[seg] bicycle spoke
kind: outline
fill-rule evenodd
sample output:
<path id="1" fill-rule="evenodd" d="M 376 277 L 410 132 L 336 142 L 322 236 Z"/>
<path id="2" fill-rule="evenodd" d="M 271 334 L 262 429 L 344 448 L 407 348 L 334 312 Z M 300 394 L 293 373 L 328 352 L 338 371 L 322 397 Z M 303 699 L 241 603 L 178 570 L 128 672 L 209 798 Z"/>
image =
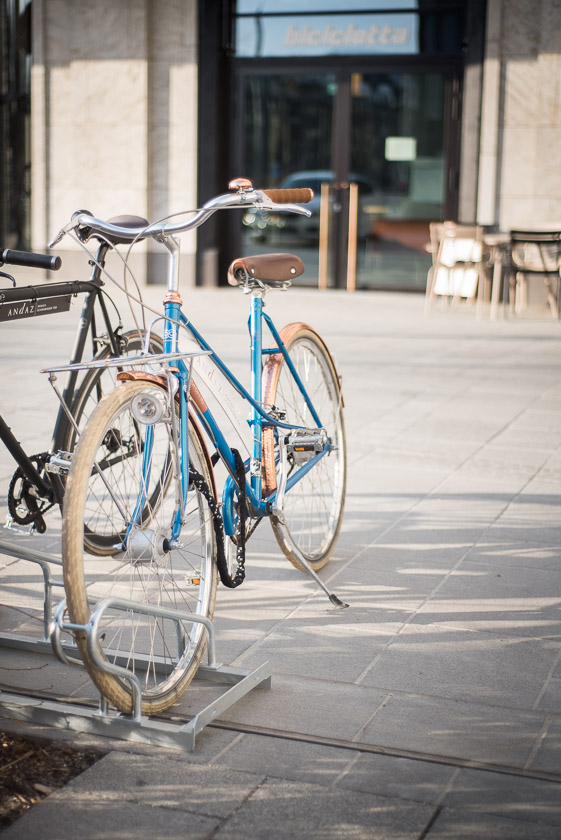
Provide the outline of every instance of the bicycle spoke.
<path id="1" fill-rule="evenodd" d="M 345 491 L 345 444 L 341 397 L 337 374 L 321 340 L 311 329 L 300 325 L 292 325 L 284 330 L 286 338 L 284 342 L 292 362 L 309 399 L 313 405 L 332 447 L 331 451 L 325 454 L 298 480 L 286 492 L 283 505 L 283 522 L 273 523 L 273 529 L 284 554 L 299 568 L 303 568 L 298 559 L 299 550 L 314 569 L 318 569 L 326 563 L 335 545 L 341 523 Z M 266 402 L 285 412 L 288 423 L 312 429 L 316 425 L 307 402 L 288 366 L 279 354 L 265 366 L 264 394 Z M 275 486 L 277 480 L 269 473 L 280 470 L 280 457 L 271 458 L 271 447 L 266 446 L 264 437 L 264 449 L 269 455 L 265 460 L 266 486 Z M 289 474 L 296 474 L 298 463 L 293 459 Z"/>
<path id="2" fill-rule="evenodd" d="M 212 516 L 205 498 L 196 490 L 189 491 L 178 547 L 168 548 L 176 511 L 173 441 L 169 425 L 164 422 L 153 425 L 147 438 L 146 427 L 136 421 L 131 410 L 132 398 L 146 386 L 137 382 L 121 386 L 97 410 L 79 444 L 69 481 L 70 499 L 63 526 L 65 545 L 65 580 L 71 619 L 79 623 L 84 620 L 85 606 L 110 596 L 191 614 L 212 615 L 216 585 L 215 548 Z M 164 709 L 190 681 L 200 660 L 206 639 L 204 628 L 198 621 L 162 618 L 110 607 L 104 616 L 103 653 L 108 659 L 127 663 L 142 681 L 144 710 Z M 86 666 L 101 691 L 123 710 L 130 707 L 130 688 L 125 681 L 106 675 L 90 661 L 85 651 Z M 104 541 L 106 557 L 85 552 L 75 533 L 77 518 L 82 520 L 85 533 L 95 534 L 94 541 Z M 196 470 L 206 472 L 204 456 L 195 434 L 189 434 L 189 451 Z M 119 446 L 127 447 L 127 457 L 119 458 Z M 103 470 L 92 470 L 91 463 L 104 464 Z"/>

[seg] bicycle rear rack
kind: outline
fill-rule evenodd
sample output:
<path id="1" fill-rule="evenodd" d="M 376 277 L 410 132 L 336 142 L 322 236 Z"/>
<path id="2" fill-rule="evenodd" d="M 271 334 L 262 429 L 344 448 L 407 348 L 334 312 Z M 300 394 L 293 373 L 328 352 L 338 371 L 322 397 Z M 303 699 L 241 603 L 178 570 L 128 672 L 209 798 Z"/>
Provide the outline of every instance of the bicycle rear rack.
<path id="1" fill-rule="evenodd" d="M 43 638 L 37 639 L 12 633 L 0 632 L 0 647 L 45 654 L 54 654 L 64 664 L 84 667 L 75 643 L 63 643 L 60 633 L 79 631 L 85 632 L 89 653 L 98 667 L 129 682 L 133 698 L 133 713 L 128 715 L 110 709 L 105 698 L 100 695 L 98 708 L 0 690 L 0 712 L 6 717 L 113 738 L 194 751 L 196 736 L 208 725 L 254 688 L 271 686 L 271 665 L 267 662 L 252 670 L 240 669 L 217 663 L 214 627 L 211 621 L 204 616 L 109 597 L 97 604 L 87 625 L 76 625 L 64 620 L 66 601 L 60 600 L 53 617 L 52 593 L 54 587 L 63 587 L 62 581 L 53 578 L 52 565 L 61 567 L 61 560 L 34 550 L 0 542 L 0 553 L 38 564 L 43 572 Z M 207 634 L 207 664 L 198 666 L 195 679 L 232 686 L 188 720 L 180 724 L 141 715 L 141 693 L 139 680 L 135 673 L 117 662 L 112 663 L 100 657 L 96 640 L 100 622 L 107 609 L 131 610 L 180 622 L 187 621 L 204 624 Z M 134 667 L 142 671 L 142 657 L 136 657 Z M 156 667 L 162 669 L 170 666 L 156 659 Z"/>

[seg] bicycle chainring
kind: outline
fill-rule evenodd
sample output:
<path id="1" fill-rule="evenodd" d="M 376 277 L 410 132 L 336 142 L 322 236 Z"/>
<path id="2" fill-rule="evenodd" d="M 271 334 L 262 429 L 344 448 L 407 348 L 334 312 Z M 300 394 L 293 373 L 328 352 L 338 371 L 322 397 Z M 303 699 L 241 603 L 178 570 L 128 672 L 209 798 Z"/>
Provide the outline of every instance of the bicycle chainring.
<path id="1" fill-rule="evenodd" d="M 53 507 L 55 503 L 40 499 L 32 493 L 33 485 L 25 475 L 19 466 L 14 473 L 10 482 L 7 500 L 9 513 L 13 521 L 20 525 L 28 525 L 33 523 L 40 533 L 44 533 L 46 528 L 43 518 L 43 514 Z M 40 473 L 45 469 L 45 455 L 34 455 L 29 459 Z"/>

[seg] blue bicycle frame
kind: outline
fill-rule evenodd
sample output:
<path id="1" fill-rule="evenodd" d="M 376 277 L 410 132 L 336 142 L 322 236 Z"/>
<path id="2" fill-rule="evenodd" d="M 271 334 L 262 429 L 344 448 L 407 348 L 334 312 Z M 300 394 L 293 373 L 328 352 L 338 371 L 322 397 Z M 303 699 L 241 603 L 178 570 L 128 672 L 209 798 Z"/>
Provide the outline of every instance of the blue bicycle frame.
<path id="1" fill-rule="evenodd" d="M 273 354 L 281 353 L 304 399 L 318 430 L 322 429 L 321 420 L 270 317 L 263 310 L 263 300 L 260 293 L 252 293 L 249 326 L 251 354 L 251 394 L 246 390 L 216 353 L 182 312 L 178 300 L 164 301 L 165 322 L 164 341 L 164 353 L 177 352 L 178 344 L 179 324 L 183 325 L 203 350 L 208 351 L 211 359 L 235 390 L 251 405 L 249 424 L 253 433 L 253 448 L 249 464 L 245 464 L 246 471 L 250 472 L 250 480 L 246 482 L 246 497 L 252 516 L 257 518 L 268 515 L 276 495 L 276 491 L 263 500 L 262 495 L 261 461 L 262 457 L 262 431 L 265 426 L 272 426 L 278 429 L 293 430 L 302 428 L 281 421 L 267 413 L 262 406 L 262 367 L 264 358 Z M 197 416 L 215 446 L 229 473 L 223 492 L 223 517 L 225 533 L 231 536 L 235 530 L 234 495 L 237 488 L 237 476 L 234 455 L 212 413 L 208 407 L 204 410 L 197 407 Z M 180 381 L 180 413 L 179 430 L 182 454 L 181 465 L 182 503 L 186 503 L 188 484 L 188 422 L 187 389 L 189 377 L 186 365 L 181 360 L 169 363 L 178 368 L 177 375 Z M 331 442 L 328 438 L 321 451 L 291 474 L 286 484 L 287 491 L 300 480 L 330 451 Z M 276 345 L 271 348 L 263 348 L 263 322 L 264 320 Z M 181 527 L 181 518 L 179 510 L 172 532 L 172 539 L 177 538 Z"/>

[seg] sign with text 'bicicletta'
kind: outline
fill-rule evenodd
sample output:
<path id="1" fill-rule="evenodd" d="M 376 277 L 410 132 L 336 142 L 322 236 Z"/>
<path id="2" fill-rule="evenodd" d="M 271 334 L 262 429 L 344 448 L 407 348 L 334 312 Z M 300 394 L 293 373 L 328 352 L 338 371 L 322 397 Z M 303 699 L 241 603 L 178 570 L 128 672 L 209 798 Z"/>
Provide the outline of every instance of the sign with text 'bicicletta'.
<path id="1" fill-rule="evenodd" d="M 335 54 L 410 54 L 419 52 L 418 17 L 415 13 L 384 13 L 358 16 L 334 15 L 286 17 L 258 16 L 237 19 L 236 54 L 241 57 L 297 56 L 315 56 Z"/>

